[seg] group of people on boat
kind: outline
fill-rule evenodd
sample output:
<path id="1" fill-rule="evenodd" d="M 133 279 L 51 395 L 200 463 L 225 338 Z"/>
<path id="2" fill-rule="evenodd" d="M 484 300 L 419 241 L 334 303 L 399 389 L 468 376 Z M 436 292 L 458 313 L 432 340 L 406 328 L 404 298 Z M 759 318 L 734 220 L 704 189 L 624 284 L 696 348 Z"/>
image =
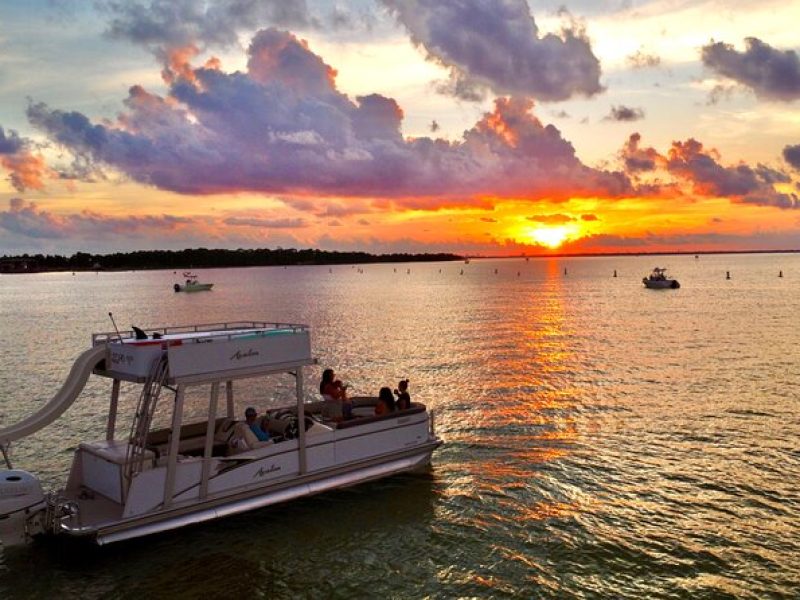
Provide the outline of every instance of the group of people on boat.
<path id="1" fill-rule="evenodd" d="M 336 378 L 334 369 L 324 369 L 320 383 L 319 390 L 324 402 L 323 407 L 323 417 L 336 421 L 348 420 L 353 418 L 353 406 L 347 394 L 348 386 Z M 411 404 L 410 395 L 408 391 L 409 379 L 402 379 L 394 391 L 388 387 L 382 387 L 379 391 L 378 400 L 373 413 L 378 416 L 410 408 Z"/>
<path id="2" fill-rule="evenodd" d="M 353 419 L 353 405 L 347 394 L 348 386 L 336 377 L 333 369 L 324 369 L 320 383 L 319 390 L 323 400 L 322 414 L 324 418 L 334 422 L 339 422 Z M 245 423 L 240 424 L 240 430 L 233 439 L 242 438 L 242 446 L 257 447 L 273 442 L 269 429 L 269 417 L 265 415 L 259 417 L 258 412 L 254 407 L 250 406 L 245 409 Z M 393 390 L 389 387 L 383 387 L 379 390 L 377 402 L 374 409 L 374 415 L 379 416 L 410 408 L 412 403 L 408 389 L 409 379 L 399 380 L 397 387 Z"/>

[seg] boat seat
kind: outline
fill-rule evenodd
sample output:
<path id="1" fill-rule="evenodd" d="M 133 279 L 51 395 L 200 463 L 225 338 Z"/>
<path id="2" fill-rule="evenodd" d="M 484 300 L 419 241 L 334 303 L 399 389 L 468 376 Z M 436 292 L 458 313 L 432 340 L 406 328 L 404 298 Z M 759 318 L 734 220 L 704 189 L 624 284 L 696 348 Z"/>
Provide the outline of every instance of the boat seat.
<path id="1" fill-rule="evenodd" d="M 204 452 L 207 422 L 202 421 L 181 426 L 181 437 L 178 448 L 179 454 L 193 454 Z M 213 455 L 224 454 L 227 443 L 232 434 L 232 426 L 237 422 L 226 417 L 216 419 Z M 158 455 L 164 455 L 168 453 L 169 449 L 170 428 L 152 431 L 148 434 L 147 447 L 152 450 Z"/>
<path id="2" fill-rule="evenodd" d="M 247 451 L 265 447 L 274 444 L 273 440 L 260 441 L 252 431 L 246 422 L 237 422 L 233 428 L 233 435 L 231 436 L 227 446 L 227 455 L 233 455 Z"/>
<path id="3" fill-rule="evenodd" d="M 425 405 L 420 403 L 412 402 L 410 408 L 404 410 L 400 410 L 382 415 L 374 415 L 358 417 L 348 420 L 336 423 L 335 425 L 336 429 L 344 429 L 370 423 L 394 418 L 403 417 L 425 411 Z"/>
<path id="4" fill-rule="evenodd" d="M 118 465 L 125 465 L 129 445 L 127 441 L 115 440 L 104 440 L 95 442 L 83 442 L 79 444 L 79 448 L 84 451 L 92 454 L 108 462 Z M 144 459 L 145 468 L 152 463 L 155 457 L 155 453 L 149 449 L 145 450 Z"/>

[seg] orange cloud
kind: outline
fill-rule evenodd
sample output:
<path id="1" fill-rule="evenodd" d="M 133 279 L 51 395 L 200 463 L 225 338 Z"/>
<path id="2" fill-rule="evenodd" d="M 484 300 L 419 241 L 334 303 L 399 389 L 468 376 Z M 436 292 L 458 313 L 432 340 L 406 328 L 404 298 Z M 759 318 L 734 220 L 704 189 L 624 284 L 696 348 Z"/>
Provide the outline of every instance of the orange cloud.
<path id="1" fill-rule="evenodd" d="M 26 152 L 10 155 L 0 155 L 0 164 L 10 172 L 9 178 L 14 188 L 20 191 L 24 191 L 28 189 L 39 190 L 43 190 L 45 186 L 43 180 L 46 175 L 52 175 L 51 170 L 47 166 L 44 159 L 41 155 L 34 155 Z"/>

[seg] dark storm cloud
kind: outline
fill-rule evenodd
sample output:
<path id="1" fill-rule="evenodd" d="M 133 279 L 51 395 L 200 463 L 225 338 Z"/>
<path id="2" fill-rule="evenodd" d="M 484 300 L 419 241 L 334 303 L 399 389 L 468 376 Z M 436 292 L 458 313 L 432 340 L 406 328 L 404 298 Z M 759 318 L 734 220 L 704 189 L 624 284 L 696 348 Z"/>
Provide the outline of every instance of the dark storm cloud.
<path id="1" fill-rule="evenodd" d="M 712 42 L 702 48 L 702 59 L 704 64 L 718 74 L 733 80 L 752 89 L 757 96 L 770 100 L 791 101 L 800 98 L 800 60 L 796 52 L 792 50 L 781 51 L 754 37 L 745 38 L 746 51 L 738 52 L 732 45 L 721 42 Z"/>
<path id="2" fill-rule="evenodd" d="M 414 43 L 424 48 L 429 57 L 452 69 L 450 92 L 467 99 L 480 98 L 482 89 L 490 89 L 497 94 L 530 96 L 544 101 L 560 101 L 577 95 L 591 96 L 603 90 L 599 80 L 601 71 L 599 61 L 593 53 L 588 39 L 578 26 L 566 27 L 560 35 L 548 34 L 541 36 L 526 0 L 461 0 L 457 2 L 442 2 L 438 0 L 382 0 L 409 32 Z"/>

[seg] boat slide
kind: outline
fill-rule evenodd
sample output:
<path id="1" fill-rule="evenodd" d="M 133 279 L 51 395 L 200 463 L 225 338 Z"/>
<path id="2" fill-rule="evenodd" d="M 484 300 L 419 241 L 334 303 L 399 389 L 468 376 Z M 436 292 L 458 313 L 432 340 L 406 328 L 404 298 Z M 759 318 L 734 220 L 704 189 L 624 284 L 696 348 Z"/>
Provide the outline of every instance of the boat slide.
<path id="1" fill-rule="evenodd" d="M 105 359 L 107 350 L 104 345 L 99 345 L 85 351 L 77 357 L 62 387 L 52 398 L 48 403 L 35 413 L 20 422 L 5 428 L 0 429 L 0 446 L 7 447 L 10 442 L 23 438 L 49 425 L 61 416 L 73 403 L 80 394 L 93 370 Z"/>

